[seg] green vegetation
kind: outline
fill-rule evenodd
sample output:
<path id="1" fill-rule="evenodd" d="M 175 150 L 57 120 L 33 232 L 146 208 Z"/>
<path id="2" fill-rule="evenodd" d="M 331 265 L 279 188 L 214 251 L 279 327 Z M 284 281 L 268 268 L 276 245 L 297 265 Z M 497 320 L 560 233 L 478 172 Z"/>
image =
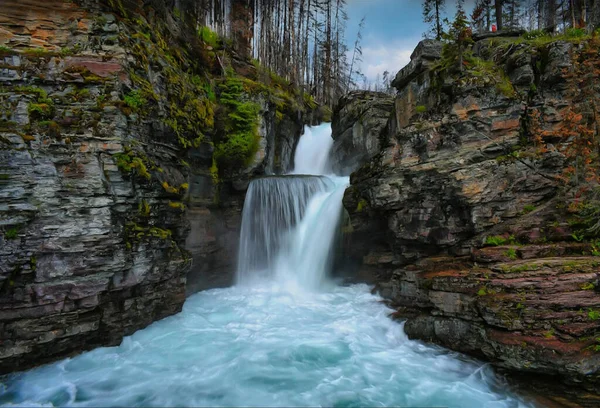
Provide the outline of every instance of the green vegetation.
<path id="1" fill-rule="evenodd" d="M 151 175 L 148 170 L 146 163 L 144 161 L 145 158 L 141 156 L 136 152 L 126 147 L 124 153 L 117 153 L 113 156 L 116 160 L 117 167 L 122 171 L 128 174 L 135 170 L 137 175 L 146 179 L 147 180 L 151 180 Z"/>
<path id="2" fill-rule="evenodd" d="M 151 210 L 150 206 L 147 202 L 146 200 L 142 200 L 138 205 L 138 209 L 140 216 L 145 217 L 146 217 L 150 216 Z"/>
<path id="3" fill-rule="evenodd" d="M 488 236 L 485 241 L 485 245 L 492 246 L 498 246 L 503 245 L 507 243 L 507 239 L 501 236 Z"/>
<path id="4" fill-rule="evenodd" d="M 161 184 L 161 185 L 166 192 L 173 194 L 179 194 L 179 189 L 178 189 L 175 187 L 170 185 L 167 181 L 163 181 Z"/>
<path id="5" fill-rule="evenodd" d="M 38 120 L 48 119 L 52 117 L 54 113 L 54 102 L 48 96 L 47 92 L 41 88 L 33 86 L 18 86 L 13 88 L 14 92 L 34 95 L 35 100 L 29 103 L 28 108 L 28 112 L 31 118 Z"/>
<path id="6" fill-rule="evenodd" d="M 142 90 L 137 89 L 130 92 L 123 97 L 125 104 L 135 111 L 136 111 L 143 107 L 147 102 L 146 98 L 142 94 Z"/>
<path id="7" fill-rule="evenodd" d="M 423 114 L 423 113 L 427 112 L 427 107 L 423 105 L 417 105 L 415 108 L 415 112 L 419 114 Z"/>
<path id="8" fill-rule="evenodd" d="M 591 320 L 595 320 L 593 321 L 600 319 L 600 311 L 592 309 L 588 309 L 588 318 Z"/>
<path id="9" fill-rule="evenodd" d="M 218 34 L 212 31 L 209 27 L 203 26 L 201 26 L 198 30 L 198 37 L 206 44 L 214 48 L 218 47 L 219 39 Z"/>
<path id="10" fill-rule="evenodd" d="M 591 282 L 587 282 L 587 283 L 581 285 L 580 288 L 583 290 L 594 290 L 595 286 L 595 284 Z"/>
<path id="11" fill-rule="evenodd" d="M 185 206 L 183 203 L 179 202 L 175 202 L 169 201 L 168 205 L 172 208 L 181 210 L 182 212 L 185 210 Z"/>
<path id="12" fill-rule="evenodd" d="M 484 245 L 489 246 L 499 246 L 508 244 L 511 245 L 520 245 L 514 235 L 510 235 L 508 238 L 504 238 L 506 237 L 499 235 L 495 235 L 497 236 L 487 236 L 485 240 Z"/>
<path id="13" fill-rule="evenodd" d="M 7 240 L 9 240 L 16 239 L 18 235 L 19 231 L 19 228 L 17 227 L 13 227 L 6 230 L 4 235 Z"/>
<path id="14" fill-rule="evenodd" d="M 535 210 L 536 208 L 536 206 L 529 204 L 524 206 L 522 212 L 523 214 L 527 214 Z"/>
<path id="15" fill-rule="evenodd" d="M 10 53 L 14 51 L 10 48 L 6 46 L 2 45 L 0 45 L 0 53 Z"/>
<path id="16" fill-rule="evenodd" d="M 128 238 L 134 240 L 141 240 L 145 238 L 156 238 L 164 240 L 171 239 L 172 235 L 172 231 L 168 229 L 164 229 L 157 227 L 151 227 L 141 226 L 131 222 L 125 225 L 125 232 Z"/>
<path id="17" fill-rule="evenodd" d="M 516 260 L 517 258 L 517 253 L 515 249 L 511 248 L 505 252 L 505 255 L 511 259 L 512 260 Z"/>
<path id="18" fill-rule="evenodd" d="M 220 101 L 224 108 L 224 131 L 218 138 L 215 145 L 214 157 L 220 169 L 233 169 L 249 165 L 258 149 L 259 137 L 258 131 L 260 107 L 257 103 L 244 100 L 244 82 L 238 77 L 227 77 L 224 83 L 219 86 L 220 92 Z"/>
<path id="19" fill-rule="evenodd" d="M 363 210 L 366 209 L 368 205 L 368 202 L 364 199 L 360 199 L 357 204 L 356 210 L 354 211 L 359 212 L 365 211 Z"/>
<path id="20" fill-rule="evenodd" d="M 128 39 L 130 48 L 136 58 L 136 66 L 128 71 L 135 88 L 123 98 L 127 107 L 138 112 L 142 117 L 155 114 L 158 104 L 167 108 L 167 118 L 164 122 L 174 133 L 182 148 L 199 147 L 204 139 L 204 133 L 212 130 L 214 126 L 214 106 L 215 96 L 208 78 L 202 78 L 199 74 L 205 69 L 204 65 L 210 66 L 212 56 L 200 55 L 197 62 L 185 57 L 183 48 L 168 43 L 161 27 L 153 27 L 140 17 L 132 21 L 136 26 L 137 32 Z M 158 67 L 166 92 L 157 93 L 148 79 L 147 67 L 151 64 Z"/>

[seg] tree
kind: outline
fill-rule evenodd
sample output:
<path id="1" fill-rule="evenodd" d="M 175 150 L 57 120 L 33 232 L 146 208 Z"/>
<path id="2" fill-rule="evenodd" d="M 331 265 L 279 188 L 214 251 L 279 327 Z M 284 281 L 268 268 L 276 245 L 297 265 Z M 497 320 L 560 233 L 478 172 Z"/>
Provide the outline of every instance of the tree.
<path id="1" fill-rule="evenodd" d="M 431 32 L 436 40 L 441 40 L 443 33 L 443 18 L 442 14 L 445 6 L 445 0 L 423 0 L 423 16 L 424 22 L 431 25 L 430 33 Z"/>
<path id="2" fill-rule="evenodd" d="M 503 5 L 505 0 L 494 0 L 495 15 L 497 28 L 498 30 L 502 30 L 503 28 Z"/>
<path id="3" fill-rule="evenodd" d="M 254 24 L 252 20 L 254 13 L 250 3 L 246 0 L 232 0 L 230 16 L 230 28 L 233 41 L 233 48 L 242 58 L 247 59 L 250 57 L 251 53 L 253 32 Z"/>
<path id="4" fill-rule="evenodd" d="M 351 61 L 348 80 L 346 88 L 347 92 L 352 84 L 354 74 L 361 75 L 360 71 L 354 71 L 354 67 L 355 63 L 358 64 L 362 61 L 362 49 L 360 43 L 362 39 L 362 31 L 364 27 L 366 17 L 363 16 L 359 24 L 359 27 L 357 33 L 356 39 L 354 44 L 353 55 Z"/>
<path id="5" fill-rule="evenodd" d="M 476 31 L 481 32 L 486 31 L 490 29 L 490 12 L 491 0 L 477 0 L 473 9 L 471 16 L 472 24 Z"/>
<path id="6" fill-rule="evenodd" d="M 463 5 L 465 0 L 458 0 L 457 5 L 457 9 L 454 20 L 451 25 L 448 33 L 444 35 L 444 39 L 448 41 L 448 46 L 445 47 L 447 52 L 458 57 L 458 63 L 459 69 L 462 73 L 463 67 L 463 62 L 464 52 L 468 45 L 472 43 L 472 32 Z"/>

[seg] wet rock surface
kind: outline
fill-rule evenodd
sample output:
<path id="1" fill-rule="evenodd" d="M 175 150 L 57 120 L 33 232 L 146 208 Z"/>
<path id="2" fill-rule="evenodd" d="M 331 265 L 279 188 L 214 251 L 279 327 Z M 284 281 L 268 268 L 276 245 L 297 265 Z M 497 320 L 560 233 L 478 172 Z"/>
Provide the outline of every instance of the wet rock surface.
<path id="1" fill-rule="evenodd" d="M 561 42 L 550 43 L 542 54 L 548 58 L 541 67 L 538 52 L 527 44 L 499 46 L 487 38 L 474 43 L 473 53 L 481 59 L 495 61 L 511 80 L 515 93 L 503 92 L 479 77 L 477 83 L 440 77 L 435 71 L 437 51 L 423 54 L 425 49 L 437 49 L 428 41 L 418 46 L 410 65 L 400 71 L 394 83 L 398 90 L 390 119 L 381 134 L 382 150 L 353 174 L 343 203 L 350 216 L 350 238 L 345 252 L 356 262 L 359 278 L 376 283 L 379 292 L 399 310 L 394 316 L 407 320 L 404 328 L 411 338 L 427 340 L 492 361 L 496 365 L 521 372 L 547 374 L 598 392 L 600 360 L 596 338 L 600 332 L 598 280 L 600 261 L 592 244 L 574 242 L 559 178 L 564 166 L 564 156 L 552 149 L 541 154 L 522 140 L 527 134 L 527 113 L 534 108 L 542 108 L 549 128 L 561 122 L 561 110 L 569 103 L 565 94 L 562 69 L 568 68 L 573 45 Z"/>
<path id="2" fill-rule="evenodd" d="M 168 100 L 165 77 L 156 71 L 169 62 L 159 57 L 150 64 L 141 64 L 147 72 L 134 81 L 133 74 L 142 75 L 134 66 L 141 53 L 131 47 L 136 31 L 129 20 L 114 14 L 104 3 L 93 0 L 76 2 L 54 1 L 6 0 L 0 8 L 0 138 L 0 373 L 21 370 L 94 347 L 118 344 L 127 335 L 181 309 L 187 292 L 232 284 L 235 267 L 242 205 L 249 178 L 267 172 L 281 172 L 292 167 L 293 153 L 305 119 L 301 114 L 285 114 L 276 119 L 274 105 L 261 101 L 260 149 L 247 169 L 226 179 L 216 180 L 213 167 L 213 147 L 209 138 L 193 146 L 183 146 L 173 127 L 166 125 L 169 114 L 167 106 L 159 104 L 156 115 L 145 114 L 143 102 L 126 102 L 125 95 L 135 98 L 139 83 L 146 84 L 146 99 Z M 170 80 L 184 73 L 173 69 Z"/>
<path id="3" fill-rule="evenodd" d="M 334 142 L 330 155 L 333 171 L 337 174 L 349 174 L 376 155 L 381 150 L 380 133 L 387 123 L 393 104 L 393 98 L 385 93 L 365 91 L 353 91 L 341 99 L 333 115 L 332 128 L 332 135 Z"/>

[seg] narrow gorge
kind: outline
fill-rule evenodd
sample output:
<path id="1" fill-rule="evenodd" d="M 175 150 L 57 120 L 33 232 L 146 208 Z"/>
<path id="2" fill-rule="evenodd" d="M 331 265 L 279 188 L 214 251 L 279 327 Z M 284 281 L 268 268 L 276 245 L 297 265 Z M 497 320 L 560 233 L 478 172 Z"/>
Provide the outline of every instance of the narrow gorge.
<path id="1" fill-rule="evenodd" d="M 246 25 L 252 20 L 260 41 L 270 14 L 240 2 L 129 0 L 0 0 L 0 375 L 0 406 L 336 406 L 589 407 L 600 405 L 600 236 L 596 117 L 600 68 L 599 35 L 567 31 L 560 35 L 507 29 L 468 34 L 469 41 L 423 39 L 389 84 L 393 89 L 361 90 L 351 79 L 331 84 L 342 69 L 318 54 L 320 40 L 315 35 L 312 62 L 325 64 L 323 71 L 295 67 L 284 78 L 275 72 L 279 56 L 251 54 L 239 42 L 253 42 Z M 231 25 L 217 34 L 191 15 L 211 3 L 223 5 L 207 13 L 216 20 L 230 12 Z M 292 50 L 293 36 L 284 32 L 283 50 L 302 62 L 301 45 Z M 290 1 L 288 23 L 303 29 Z M 315 84 L 304 84 L 303 69 Z"/>

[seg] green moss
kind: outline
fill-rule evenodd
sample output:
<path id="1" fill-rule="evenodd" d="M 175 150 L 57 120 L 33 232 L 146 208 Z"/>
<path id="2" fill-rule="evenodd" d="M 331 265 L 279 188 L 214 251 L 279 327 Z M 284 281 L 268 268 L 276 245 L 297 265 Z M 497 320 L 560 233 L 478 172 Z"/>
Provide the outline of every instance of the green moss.
<path id="1" fill-rule="evenodd" d="M 594 290 L 595 288 L 595 287 L 594 283 L 590 282 L 588 282 L 586 283 L 581 285 L 580 288 L 583 290 Z"/>
<path id="2" fill-rule="evenodd" d="M 147 217 L 150 215 L 151 211 L 150 205 L 148 204 L 146 200 L 142 200 L 138 205 L 138 211 L 141 217 Z"/>
<path id="3" fill-rule="evenodd" d="M 219 171 L 218 167 L 217 162 L 213 156 L 212 164 L 209 170 L 213 184 L 215 184 L 215 185 L 219 183 Z"/>
<path id="4" fill-rule="evenodd" d="M 485 245 L 490 246 L 498 246 L 503 245 L 507 243 L 507 239 L 501 236 L 488 236 L 485 241 Z"/>
<path id="5" fill-rule="evenodd" d="M 424 105 L 419 105 L 415 107 L 415 112 L 419 114 L 423 114 L 423 113 L 427 112 L 427 107 Z"/>
<path id="6" fill-rule="evenodd" d="M 254 102 L 244 100 L 244 92 L 243 81 L 236 77 L 228 77 L 224 83 L 220 85 L 220 101 L 225 109 L 224 120 L 224 131 L 216 141 L 214 155 L 219 169 L 234 169 L 246 166 L 250 164 L 259 147 L 259 136 L 258 132 L 260 105 Z"/>
<path id="7" fill-rule="evenodd" d="M 133 222 L 131 222 L 125 225 L 125 233 L 128 240 L 134 241 L 138 241 L 152 237 L 161 239 L 162 240 L 166 240 L 171 239 L 172 235 L 172 231 L 168 229 L 163 229 L 155 226 L 151 227 L 141 226 Z M 128 247 L 130 250 L 131 245 L 128 241 L 129 245 Z"/>
<path id="8" fill-rule="evenodd" d="M 323 122 L 331 122 L 333 113 L 330 107 L 326 106 L 322 106 L 322 118 Z"/>
<path id="9" fill-rule="evenodd" d="M 525 206 L 524 205 L 522 212 L 523 214 L 527 214 L 535 210 L 537 206 L 529 204 Z"/>
<path id="10" fill-rule="evenodd" d="M 517 253 L 515 249 L 511 248 L 505 252 L 505 255 L 512 260 L 516 260 L 517 258 Z"/>
<path id="11" fill-rule="evenodd" d="M 8 229 L 7 229 L 4 234 L 5 238 L 8 240 L 16 239 L 18 237 L 19 229 L 18 227 L 13 227 Z"/>
<path id="12" fill-rule="evenodd" d="M 198 32 L 197 33 L 199 38 L 206 44 L 214 48 L 217 48 L 219 41 L 219 37 L 217 33 L 213 32 L 210 28 L 205 26 L 202 26 L 198 28 Z"/>
<path id="13" fill-rule="evenodd" d="M 161 184 L 161 185 L 166 192 L 173 194 L 177 194 L 179 193 L 179 189 L 175 187 L 170 185 L 167 181 L 163 181 Z"/>
<path id="14" fill-rule="evenodd" d="M 183 211 L 185 210 L 185 206 L 183 203 L 179 202 L 175 202 L 169 201 L 168 206 L 169 204 L 169 207 Z"/>
<path id="15" fill-rule="evenodd" d="M 13 131 L 18 127 L 18 123 L 13 121 L 3 120 L 4 119 L 0 120 L 0 132 L 8 132 Z"/>
<path id="16" fill-rule="evenodd" d="M 356 210 L 354 211 L 359 212 L 365 211 L 363 210 L 366 209 L 368 205 L 368 202 L 364 199 L 360 199 L 357 204 Z"/>
<path id="17" fill-rule="evenodd" d="M 12 53 L 15 52 L 11 48 L 4 45 L 0 45 L 0 53 L 4 54 L 8 53 Z"/>
<path id="18" fill-rule="evenodd" d="M 73 91 L 67 94 L 66 96 L 74 101 L 79 102 L 84 100 L 90 97 L 90 93 L 89 89 L 85 88 L 80 88 L 82 89 L 76 89 Z"/>
<path id="19" fill-rule="evenodd" d="M 143 107 L 143 106 L 147 104 L 147 100 L 143 95 L 141 90 L 137 89 L 130 92 L 123 97 L 125 104 L 131 108 L 136 111 Z"/>
<path id="20" fill-rule="evenodd" d="M 117 153 L 113 156 L 116 162 L 118 168 L 122 171 L 129 174 L 133 171 L 135 171 L 137 175 L 146 179 L 149 180 L 151 179 L 151 175 L 148 170 L 147 164 L 145 162 L 144 158 L 129 148 L 125 148 L 125 151 L 122 153 Z"/>
<path id="21" fill-rule="evenodd" d="M 0 180 L 8 180 L 10 178 L 9 174 L 0 174 Z"/>
<path id="22" fill-rule="evenodd" d="M 591 320 L 595 320 L 593 321 L 600 319 L 600 311 L 592 309 L 588 309 L 588 318 Z"/>

